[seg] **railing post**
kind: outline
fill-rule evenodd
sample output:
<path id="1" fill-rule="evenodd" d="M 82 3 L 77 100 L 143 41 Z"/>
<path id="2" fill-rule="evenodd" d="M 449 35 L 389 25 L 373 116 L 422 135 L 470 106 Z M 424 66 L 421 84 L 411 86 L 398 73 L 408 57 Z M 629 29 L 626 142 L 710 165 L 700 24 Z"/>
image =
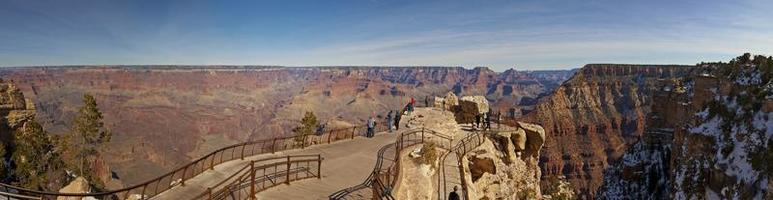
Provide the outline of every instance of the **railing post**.
<path id="1" fill-rule="evenodd" d="M 271 146 L 272 153 L 273 155 L 276 151 L 276 144 L 277 138 L 274 138 L 272 142 L 272 148 Z"/>
<path id="2" fill-rule="evenodd" d="M 318 175 L 317 173 L 318 179 L 321 179 L 321 167 L 322 161 L 321 154 L 318 154 Z"/>
<path id="3" fill-rule="evenodd" d="M 210 170 L 214 170 L 214 162 L 216 153 L 214 153 L 213 155 L 212 153 L 210 165 Z"/>
<path id="4" fill-rule="evenodd" d="M 241 156 L 241 160 L 244 160 L 245 154 L 244 156 L 244 152 L 246 145 L 242 145 Z"/>
<path id="5" fill-rule="evenodd" d="M 186 181 L 185 175 L 187 171 L 188 167 L 189 166 L 186 166 L 183 171 L 181 179 L 181 186 L 185 186 L 185 179 Z"/>
<path id="6" fill-rule="evenodd" d="M 208 200 L 212 200 L 212 190 L 209 186 L 207 189 L 208 195 Z"/>
<path id="7" fill-rule="evenodd" d="M 285 157 L 287 158 L 286 163 L 287 168 L 286 173 L 286 184 L 290 185 L 290 164 L 291 166 L 290 160 L 290 156 Z"/>
<path id="8" fill-rule="evenodd" d="M 424 135 L 425 131 L 423 126 L 421 132 L 421 142 L 424 143 L 425 142 L 424 139 Z"/>
<path id="9" fill-rule="evenodd" d="M 307 142 L 308 135 L 302 135 L 302 149 L 305 149 L 306 145 L 306 140 Z"/>
<path id="10" fill-rule="evenodd" d="M 255 185 L 256 187 L 255 178 L 255 171 L 254 166 L 255 162 L 253 161 L 252 160 L 250 167 L 250 177 L 251 181 L 250 188 L 250 199 L 255 200 L 256 198 L 256 190 Z"/>
<path id="11" fill-rule="evenodd" d="M 328 138 L 327 143 L 329 144 L 331 141 L 331 139 L 333 131 L 331 129 L 328 134 Z"/>

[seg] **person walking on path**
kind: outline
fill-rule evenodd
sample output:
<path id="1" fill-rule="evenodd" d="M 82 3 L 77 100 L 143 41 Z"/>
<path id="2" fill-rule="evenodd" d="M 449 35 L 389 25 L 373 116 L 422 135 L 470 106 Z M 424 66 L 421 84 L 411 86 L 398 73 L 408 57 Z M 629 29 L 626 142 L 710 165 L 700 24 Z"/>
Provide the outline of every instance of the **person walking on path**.
<path id="1" fill-rule="evenodd" d="M 481 118 L 482 118 L 480 113 L 478 113 L 477 115 L 476 113 L 475 119 L 476 119 L 475 123 L 475 127 L 478 128 L 482 127 L 481 126 Z"/>
<path id="2" fill-rule="evenodd" d="M 375 121 L 373 117 L 370 117 L 367 122 L 367 133 L 366 137 L 370 138 L 373 137 L 374 133 L 375 123 Z"/>
<path id="3" fill-rule="evenodd" d="M 395 130 L 398 130 L 399 132 L 400 122 L 403 112 L 403 110 L 401 110 L 395 114 L 395 118 L 394 122 L 395 126 Z"/>
<path id="4" fill-rule="evenodd" d="M 492 118 L 491 114 L 493 113 L 490 112 L 486 114 L 485 123 L 486 124 L 486 128 L 487 130 L 491 130 L 491 122 Z"/>
<path id="5" fill-rule="evenodd" d="M 502 121 L 501 112 L 498 112 L 497 115 L 497 128 L 500 128 Z"/>
<path id="6" fill-rule="evenodd" d="M 393 111 L 390 110 L 388 114 L 387 115 L 386 119 L 388 128 L 388 132 L 390 132 L 391 133 L 393 128 L 392 127 L 394 123 Z"/>
<path id="7" fill-rule="evenodd" d="M 413 112 L 415 107 L 416 101 L 412 96 L 409 104 L 409 113 L 412 113 Z"/>
<path id="8" fill-rule="evenodd" d="M 449 193 L 448 200 L 460 200 L 460 197 L 457 191 L 458 191 L 458 186 L 454 186 L 453 191 Z"/>

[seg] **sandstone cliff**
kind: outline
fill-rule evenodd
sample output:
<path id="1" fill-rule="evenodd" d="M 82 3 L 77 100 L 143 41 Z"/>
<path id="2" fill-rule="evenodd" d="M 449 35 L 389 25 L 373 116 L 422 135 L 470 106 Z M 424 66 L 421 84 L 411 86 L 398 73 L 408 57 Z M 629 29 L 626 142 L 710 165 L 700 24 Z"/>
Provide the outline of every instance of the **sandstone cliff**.
<path id="1" fill-rule="evenodd" d="M 540 159 L 541 168 L 545 176 L 563 175 L 571 182 L 580 198 L 592 198 L 601 183 L 604 169 L 613 161 L 618 160 L 626 149 L 643 135 L 645 128 L 645 116 L 649 113 L 652 102 L 652 92 L 656 90 L 657 80 L 686 76 L 693 68 L 689 66 L 591 64 L 580 69 L 574 76 L 559 87 L 549 96 L 541 100 L 531 112 L 521 119 L 544 126 L 547 137 Z"/>
<path id="2" fill-rule="evenodd" d="M 698 72 L 673 83 L 665 84 L 657 96 L 657 100 L 647 122 L 648 134 L 655 137 L 645 137 L 632 148 L 627 151 L 621 162 L 616 163 L 606 174 L 605 182 L 600 191 L 599 199 L 641 198 L 672 199 L 772 199 L 770 179 L 773 174 L 770 161 L 773 138 L 773 86 L 771 79 L 773 68 L 773 58 L 757 56 L 752 60 L 748 54 L 735 59 L 729 63 L 713 63 L 700 65 Z"/>

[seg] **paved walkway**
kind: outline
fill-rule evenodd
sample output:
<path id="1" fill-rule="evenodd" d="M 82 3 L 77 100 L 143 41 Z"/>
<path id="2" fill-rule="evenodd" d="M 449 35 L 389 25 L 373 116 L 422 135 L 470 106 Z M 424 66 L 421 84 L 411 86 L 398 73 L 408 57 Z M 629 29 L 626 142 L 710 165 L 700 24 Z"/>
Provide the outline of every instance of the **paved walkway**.
<path id="1" fill-rule="evenodd" d="M 346 188 L 362 183 L 370 175 L 376 162 L 379 149 L 394 142 L 398 132 L 377 134 L 374 138 L 357 138 L 348 142 L 334 143 L 334 145 L 324 145 L 312 150 L 307 153 L 321 153 L 324 160 L 322 166 L 322 179 L 309 179 L 293 182 L 289 185 L 282 185 L 271 188 L 257 194 L 258 199 L 326 199 L 333 193 Z"/>
<path id="2" fill-rule="evenodd" d="M 209 170 L 186 181 L 185 186 L 176 186 L 152 199 L 191 199 L 206 191 L 206 188 L 214 185 L 237 171 L 252 160 L 290 155 L 315 154 L 321 154 L 324 159 L 322 163 L 322 179 L 309 179 L 293 182 L 289 185 L 280 185 L 262 192 L 258 194 L 259 199 L 325 199 L 332 193 L 344 188 L 361 183 L 371 172 L 376 161 L 376 154 L 381 147 L 394 142 L 396 133 L 384 133 L 377 134 L 374 138 L 357 137 L 351 140 L 345 140 L 332 143 L 312 146 L 304 149 L 296 149 L 278 152 L 274 154 L 264 154 L 248 157 L 243 160 L 234 160 L 215 166 L 213 170 Z"/>

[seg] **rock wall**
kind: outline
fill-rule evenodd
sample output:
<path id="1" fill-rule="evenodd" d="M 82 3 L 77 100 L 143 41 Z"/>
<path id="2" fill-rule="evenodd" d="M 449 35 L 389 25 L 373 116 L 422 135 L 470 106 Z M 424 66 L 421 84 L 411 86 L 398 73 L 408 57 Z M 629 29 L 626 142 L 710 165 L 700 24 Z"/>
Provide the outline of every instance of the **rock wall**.
<path id="1" fill-rule="evenodd" d="M 620 158 L 626 149 L 644 134 L 646 114 L 650 112 L 652 101 L 651 93 L 657 89 L 657 80 L 686 76 L 694 67 L 687 66 L 591 64 L 582 68 L 571 78 L 560 86 L 549 96 L 541 100 L 532 112 L 520 119 L 543 126 L 547 137 L 540 158 L 541 168 L 545 175 L 564 175 L 573 186 L 580 198 L 593 198 L 596 190 L 601 184 L 604 170 L 612 162 Z"/>
<path id="2" fill-rule="evenodd" d="M 494 133 L 485 137 L 483 144 L 466 155 L 462 162 L 469 193 L 470 199 L 536 199 L 542 196 L 540 185 L 541 173 L 538 164 L 539 151 L 545 138 L 540 136 L 545 136 L 540 126 L 532 124 L 520 123 L 524 125 L 513 130 Z M 526 152 L 534 152 L 532 155 Z"/>
<path id="3" fill-rule="evenodd" d="M 713 63 L 703 64 L 697 69 L 701 73 L 696 73 L 668 84 L 655 95 L 655 102 L 647 119 L 647 134 L 631 148 L 627 150 L 621 161 L 615 163 L 605 174 L 605 181 L 599 192 L 599 199 L 641 198 L 662 199 L 771 199 L 769 179 L 773 178 L 773 165 L 770 161 L 773 145 L 773 112 L 762 108 L 773 100 L 769 95 L 773 94 L 773 63 L 773 57 L 755 57 L 753 62 L 743 56 L 726 63 Z"/>

